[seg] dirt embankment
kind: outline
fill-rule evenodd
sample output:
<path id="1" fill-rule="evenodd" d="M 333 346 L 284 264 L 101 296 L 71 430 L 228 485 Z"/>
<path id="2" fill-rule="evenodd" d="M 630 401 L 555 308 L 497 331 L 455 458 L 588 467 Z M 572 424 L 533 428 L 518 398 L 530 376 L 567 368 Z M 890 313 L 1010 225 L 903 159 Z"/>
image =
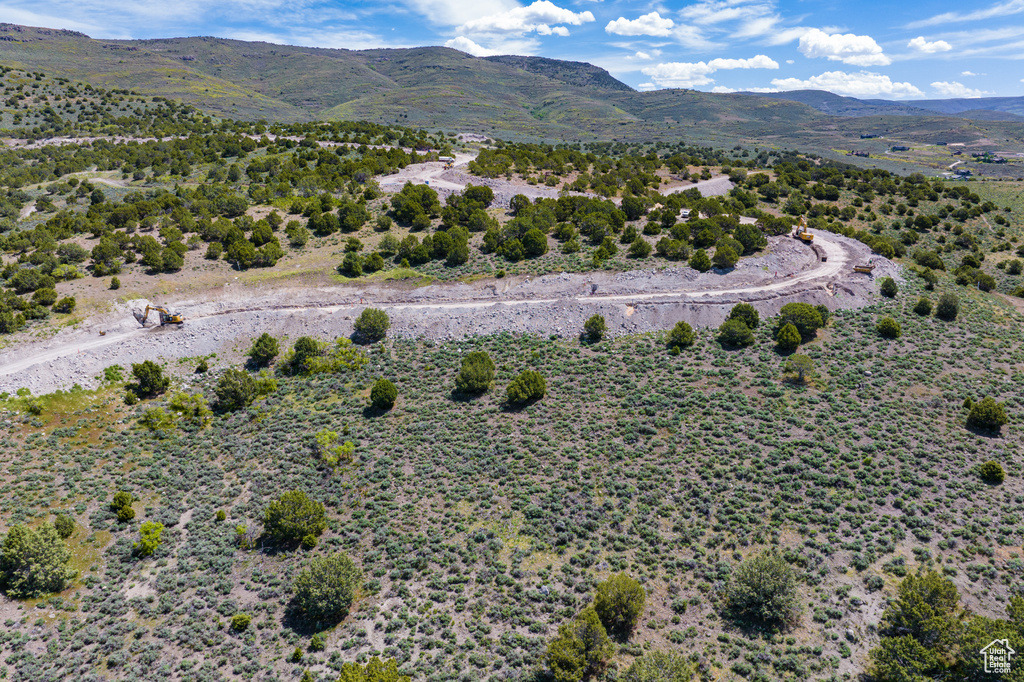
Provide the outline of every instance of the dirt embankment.
<path id="1" fill-rule="evenodd" d="M 861 242 L 822 232 L 816 239 L 828 256 L 822 263 L 810 248 L 788 237 L 772 238 L 764 255 L 743 259 L 732 271 L 700 273 L 682 265 L 665 269 L 612 273 L 600 272 L 497 279 L 419 287 L 403 282 L 373 283 L 316 288 L 224 286 L 188 300 L 159 300 L 187 318 L 183 327 L 140 327 L 130 313 L 147 302 L 139 300 L 92 318 L 42 341 L 25 336 L 6 349 L 0 362 L 0 392 L 26 387 L 38 394 L 77 384 L 92 387 L 104 367 L 153 359 L 173 360 L 215 353 L 233 357 L 263 331 L 293 339 L 304 334 L 327 339 L 353 334 L 353 321 L 366 306 L 384 308 L 392 319 L 392 335 L 443 340 L 502 331 L 576 337 L 586 319 L 597 312 L 605 316 L 612 336 L 668 329 L 682 319 L 696 326 L 718 326 L 736 302 L 751 302 L 763 316 L 777 314 L 783 304 L 799 300 L 832 308 L 860 308 L 875 298 L 876 284 L 870 276 L 852 273 L 852 265 L 873 257 Z M 874 255 L 876 277 L 896 274 L 895 264 Z"/>

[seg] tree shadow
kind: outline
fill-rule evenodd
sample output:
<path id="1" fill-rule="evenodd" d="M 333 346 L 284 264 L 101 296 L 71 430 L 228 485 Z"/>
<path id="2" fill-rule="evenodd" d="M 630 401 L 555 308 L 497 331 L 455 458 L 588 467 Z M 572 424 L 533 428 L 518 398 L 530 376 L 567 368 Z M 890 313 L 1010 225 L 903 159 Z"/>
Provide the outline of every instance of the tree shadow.
<path id="1" fill-rule="evenodd" d="M 362 413 L 363 417 L 369 419 L 377 419 L 386 416 L 390 410 L 381 409 L 372 405 L 368 405 L 362 409 Z"/>
<path id="2" fill-rule="evenodd" d="M 524 402 L 518 403 L 510 403 L 506 401 L 502 403 L 501 408 L 500 408 L 502 412 L 511 414 L 518 413 L 540 400 L 540 398 L 532 398 Z"/>
<path id="3" fill-rule="evenodd" d="M 305 637 L 310 637 L 315 634 L 320 633 L 334 626 L 330 624 L 324 624 L 313 622 L 306 618 L 302 612 L 291 603 L 289 603 L 281 620 L 282 627 L 290 630 L 296 634 Z"/>
<path id="4" fill-rule="evenodd" d="M 455 388 L 450 391 L 449 398 L 454 402 L 458 402 L 468 404 L 474 403 L 480 401 L 488 391 L 474 392 L 463 392 Z"/>
<path id="5" fill-rule="evenodd" d="M 996 429 L 987 429 L 976 425 L 966 424 L 965 428 L 972 433 L 980 437 L 992 439 L 1002 438 L 1001 427 Z"/>

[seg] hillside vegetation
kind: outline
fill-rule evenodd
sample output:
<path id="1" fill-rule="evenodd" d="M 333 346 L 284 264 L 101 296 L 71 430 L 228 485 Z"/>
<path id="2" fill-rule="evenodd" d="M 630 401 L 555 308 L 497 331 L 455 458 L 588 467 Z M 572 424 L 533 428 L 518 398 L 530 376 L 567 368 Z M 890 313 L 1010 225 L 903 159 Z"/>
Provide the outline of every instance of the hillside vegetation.
<path id="1" fill-rule="evenodd" d="M 387 310 L 360 306 L 351 338 L 328 336 L 319 323 L 292 336 L 226 333 L 216 354 L 104 365 L 93 390 L 0 393 L 0 611 L 0 678 L 21 682 L 76 679 L 187 682 L 262 680 L 697 682 L 988 680 L 976 652 L 996 638 L 1024 652 L 1024 395 L 1024 212 L 1019 181 L 948 181 L 838 163 L 813 152 L 702 146 L 688 140 L 546 144 L 496 140 L 465 166 L 475 182 L 444 197 L 425 183 L 383 192 L 381 179 L 460 147 L 455 136 L 421 126 L 364 121 L 274 123 L 207 116 L 186 105 L 5 67 L 2 120 L 10 134 L 35 141 L 0 148 L 0 338 L 15 353 L 115 304 L 147 296 L 198 298 L 234 279 L 269 285 L 300 272 L 323 299 L 374 282 L 498 282 L 508 274 L 658 270 L 683 278 L 721 276 L 803 221 L 818 234 L 842 233 L 901 266 L 890 278 L 863 276 L 870 304 L 852 311 L 792 301 L 770 316 L 739 302 L 717 330 L 670 319 L 650 334 L 623 335 L 597 313 L 567 335 L 477 335 L 443 341 L 397 337 Z M 414 81 L 418 68 L 393 51 L 376 51 L 378 75 Z M 550 188 L 558 197 L 497 196 L 489 183 Z M 723 196 L 705 197 L 689 182 L 718 176 L 734 184 Z M 789 105 L 762 99 L 761 126 Z M 566 86 L 563 66 L 530 62 Z M 638 93 L 607 89 L 625 112 Z M 669 95 L 655 93 L 666 114 L 683 117 Z M 80 35 L 50 33 L 38 39 L 87 43 Z M 51 135 L 100 135 L 49 145 Z"/>
<path id="2" fill-rule="evenodd" d="M 290 122 L 320 119 L 363 120 L 527 140 L 572 141 L 623 139 L 640 142 L 684 137 L 689 143 L 752 146 L 770 139 L 771 144 L 830 154 L 834 148 L 846 149 L 865 130 L 880 127 L 911 140 L 931 140 L 940 130 L 946 137 L 979 141 L 990 139 L 1022 148 L 1019 126 L 932 116 L 921 122 L 853 120 L 843 115 L 827 115 L 804 103 L 744 94 L 726 95 L 679 90 L 636 93 L 601 69 L 584 63 L 527 57 L 478 58 L 447 48 L 376 49 L 357 51 L 298 47 L 212 38 L 180 38 L 134 41 L 95 41 L 79 33 L 4 24 L 0 29 L 0 61 L 24 70 L 40 71 L 106 88 L 131 89 L 152 96 L 167 96 L 220 116 L 272 122 Z M 931 113 L 921 109 L 861 105 L 865 113 L 897 115 Z"/>

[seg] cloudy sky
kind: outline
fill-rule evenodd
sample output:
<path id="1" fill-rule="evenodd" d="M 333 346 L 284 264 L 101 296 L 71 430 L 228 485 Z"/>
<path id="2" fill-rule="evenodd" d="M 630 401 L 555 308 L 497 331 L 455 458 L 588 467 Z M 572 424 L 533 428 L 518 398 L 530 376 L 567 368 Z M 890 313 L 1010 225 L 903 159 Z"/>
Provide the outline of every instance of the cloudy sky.
<path id="1" fill-rule="evenodd" d="M 621 80 L 639 89 L 688 88 L 709 91 L 822 89 L 853 97 L 903 99 L 1024 95 L 1024 0 L 969 1 L 933 0 L 699 0 L 691 2 L 628 2 L 613 0 L 331 0 L 0 0 L 0 21 L 79 30 L 97 38 L 147 38 L 206 35 L 289 44 L 350 49 L 445 45 L 476 55 L 525 54 L 591 62 L 605 68 Z"/>

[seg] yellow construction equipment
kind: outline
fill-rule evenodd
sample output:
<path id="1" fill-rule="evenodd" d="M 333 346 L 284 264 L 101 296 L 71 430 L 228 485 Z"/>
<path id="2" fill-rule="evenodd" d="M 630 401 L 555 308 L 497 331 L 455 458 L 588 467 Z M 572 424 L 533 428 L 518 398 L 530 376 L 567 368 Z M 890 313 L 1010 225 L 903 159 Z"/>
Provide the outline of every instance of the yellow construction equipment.
<path id="1" fill-rule="evenodd" d="M 869 264 L 858 265 L 854 266 L 854 272 L 858 273 L 871 274 L 875 266 L 869 263 Z"/>
<path id="2" fill-rule="evenodd" d="M 159 323 L 161 327 L 170 324 L 182 325 L 185 320 L 180 313 L 173 313 L 162 307 L 156 306 L 151 306 L 147 305 L 144 312 L 133 311 L 133 314 L 139 323 L 144 326 L 150 312 L 155 310 L 159 315 Z"/>
<path id="3" fill-rule="evenodd" d="M 793 236 L 798 239 L 807 244 L 811 244 L 815 236 L 807 230 L 806 224 L 801 217 L 799 225 L 796 229 Z"/>
<path id="4" fill-rule="evenodd" d="M 445 164 L 444 167 L 446 169 L 450 169 L 454 167 L 455 163 L 455 158 L 448 156 L 442 156 L 438 159 Z"/>

